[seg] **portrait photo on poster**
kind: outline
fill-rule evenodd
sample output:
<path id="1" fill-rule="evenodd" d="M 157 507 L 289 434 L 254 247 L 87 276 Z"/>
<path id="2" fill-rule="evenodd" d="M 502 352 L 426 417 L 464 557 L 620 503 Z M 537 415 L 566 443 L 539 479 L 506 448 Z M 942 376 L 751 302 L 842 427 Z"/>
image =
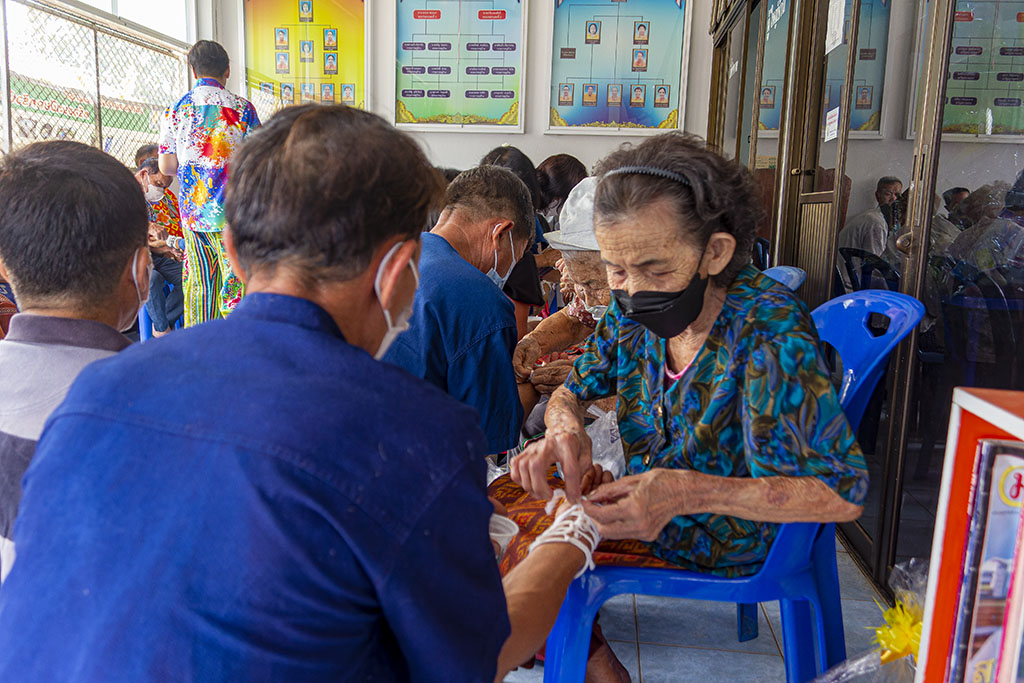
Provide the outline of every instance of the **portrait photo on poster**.
<path id="1" fill-rule="evenodd" d="M 266 95 L 273 96 L 274 92 L 274 88 L 272 83 L 266 82 L 260 82 L 260 92 Z"/>
<path id="2" fill-rule="evenodd" d="M 355 88 L 354 84 L 346 83 L 341 85 L 341 103 L 348 105 L 355 105 Z"/>
<path id="3" fill-rule="evenodd" d="M 289 50 L 289 29 L 287 28 L 280 27 L 275 29 L 275 48 L 278 50 Z"/>
<path id="4" fill-rule="evenodd" d="M 632 72 L 647 72 L 648 56 L 648 50 L 644 48 L 633 49 L 632 66 Z"/>
<path id="5" fill-rule="evenodd" d="M 646 85 L 632 85 L 630 92 L 630 107 L 644 107 L 646 103 Z"/>
<path id="6" fill-rule="evenodd" d="M 634 24 L 634 32 L 633 43 L 637 45 L 647 45 L 649 41 L 650 22 L 646 21 L 636 21 Z"/>
<path id="7" fill-rule="evenodd" d="M 775 106 L 775 98 L 776 86 L 763 86 L 761 92 L 759 106 L 766 109 L 773 109 Z"/>
<path id="8" fill-rule="evenodd" d="M 559 87 L 559 106 L 572 106 L 574 101 L 574 84 L 562 83 Z"/>
<path id="9" fill-rule="evenodd" d="M 670 104 L 670 86 L 666 85 L 657 85 L 655 88 L 655 92 L 654 107 L 659 108 L 667 108 Z"/>
<path id="10" fill-rule="evenodd" d="M 313 11 L 312 0 L 298 0 L 299 14 L 299 22 L 313 22 Z"/>
<path id="11" fill-rule="evenodd" d="M 335 97 L 334 84 L 326 83 L 328 84 L 321 84 L 321 103 L 332 104 L 335 102 Z"/>
<path id="12" fill-rule="evenodd" d="M 337 36 L 337 29 L 333 28 L 325 28 L 323 31 L 323 49 L 326 51 L 337 51 L 338 47 Z"/>
<path id="13" fill-rule="evenodd" d="M 333 53 L 326 53 L 324 56 L 324 75 L 337 75 L 338 72 L 337 55 Z"/>
<path id="14" fill-rule="evenodd" d="M 277 52 L 275 55 L 275 72 L 278 74 L 286 74 L 290 73 L 290 55 L 286 52 Z"/>
<path id="15" fill-rule="evenodd" d="M 873 102 L 873 86 L 858 86 L 856 89 L 856 98 L 855 109 L 871 109 Z"/>
<path id="16" fill-rule="evenodd" d="M 301 86 L 301 95 L 303 103 L 311 103 L 315 101 L 315 95 L 314 84 L 310 83 L 303 83 Z"/>
<path id="17" fill-rule="evenodd" d="M 582 102 L 583 106 L 597 106 L 598 100 L 598 85 L 593 83 L 583 84 L 583 95 Z"/>
<path id="18" fill-rule="evenodd" d="M 590 21 L 586 23 L 585 44 L 591 44 L 593 45 L 600 44 L 601 40 L 601 21 Z"/>
<path id="19" fill-rule="evenodd" d="M 621 106 L 622 102 L 622 84 L 609 84 L 607 92 L 606 104 L 609 106 Z"/>
<path id="20" fill-rule="evenodd" d="M 283 104 L 287 105 L 294 104 L 295 100 L 294 89 L 294 85 L 287 83 L 281 83 L 281 99 Z"/>
<path id="21" fill-rule="evenodd" d="M 313 40 L 302 40 L 300 43 L 300 63 L 314 63 L 314 55 Z"/>

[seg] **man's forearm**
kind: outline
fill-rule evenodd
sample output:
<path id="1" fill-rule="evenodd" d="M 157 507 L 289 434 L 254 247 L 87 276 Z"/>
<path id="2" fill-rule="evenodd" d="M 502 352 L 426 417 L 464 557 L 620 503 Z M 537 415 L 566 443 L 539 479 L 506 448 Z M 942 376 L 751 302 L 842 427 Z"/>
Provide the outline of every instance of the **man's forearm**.
<path id="1" fill-rule="evenodd" d="M 576 433 L 582 425 L 582 405 L 578 397 L 562 385 L 551 394 L 545 414 L 545 421 L 547 428 L 547 434 L 552 436 L 563 433 Z"/>
<path id="2" fill-rule="evenodd" d="M 754 521 L 779 523 L 796 522 L 846 522 L 858 519 L 863 508 L 846 501 L 820 479 L 813 477 L 794 477 L 776 476 L 752 478 L 739 478 L 710 475 L 688 470 L 672 470 L 676 478 L 675 514 L 688 515 L 702 513 L 725 515 Z"/>

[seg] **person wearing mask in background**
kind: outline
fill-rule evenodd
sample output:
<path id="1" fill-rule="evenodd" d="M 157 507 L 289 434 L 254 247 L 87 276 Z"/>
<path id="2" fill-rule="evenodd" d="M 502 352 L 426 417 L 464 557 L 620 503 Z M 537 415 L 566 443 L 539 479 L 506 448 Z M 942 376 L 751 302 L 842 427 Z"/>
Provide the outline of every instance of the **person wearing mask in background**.
<path id="1" fill-rule="evenodd" d="M 560 213 L 572 189 L 587 176 L 586 167 L 576 158 L 567 154 L 559 154 L 548 157 L 537 168 L 537 177 L 540 194 L 541 213 L 548 221 L 552 230 L 558 230 Z"/>
<path id="2" fill-rule="evenodd" d="M 517 339 L 521 339 L 528 331 L 528 319 L 531 309 L 543 307 L 546 303 L 541 285 L 541 276 L 535 256 L 548 246 L 544 235 L 550 228 L 537 212 L 540 207 L 541 195 L 535 167 L 530 159 L 516 147 L 506 145 L 491 150 L 481 160 L 480 165 L 493 165 L 506 168 L 514 173 L 528 188 L 534 209 L 534 219 L 535 233 L 533 248 L 519 260 L 503 288 L 504 293 L 514 302 L 517 328 Z"/>
<path id="3" fill-rule="evenodd" d="M 62 402 L 71 384 L 86 365 L 119 352 L 131 343 L 120 331 L 131 327 L 148 291 L 151 255 L 146 247 L 148 216 L 144 197 L 130 171 L 111 156 L 93 147 L 69 140 L 34 143 L 0 160 L 0 274 L 13 285 L 22 311 L 11 319 L 9 333 L 0 343 L 0 374 L 4 379 L 0 393 L 0 581 L 6 577 L 14 561 L 13 527 L 21 496 L 21 481 L 49 414 Z M 65 191 L 53 194 L 52 188 L 60 185 Z M 53 506 L 52 490 L 45 498 Z M 146 375 L 135 379 L 144 383 Z"/>
<path id="4" fill-rule="evenodd" d="M 892 215 L 892 208 L 899 198 L 902 191 L 902 183 L 898 178 L 887 176 L 879 179 L 876 185 L 875 198 L 878 205 L 849 219 L 839 234 L 838 243 L 839 248 L 856 248 L 881 257 L 885 254 L 889 239 L 889 234 L 894 225 L 890 222 Z"/>
<path id="5" fill-rule="evenodd" d="M 231 71 L 227 53 L 219 43 L 203 40 L 194 44 L 188 54 L 188 61 L 196 81 L 194 88 L 164 113 L 160 128 L 159 168 L 163 174 L 178 177 L 181 215 L 185 236 L 185 252 L 189 271 L 184 286 L 186 328 L 225 315 L 239 302 L 243 292 L 241 283 L 233 272 L 221 238 L 224 225 L 223 195 L 227 176 L 227 164 L 234 150 L 260 123 L 253 105 L 246 100 L 226 90 L 225 85 Z"/>
<path id="6" fill-rule="evenodd" d="M 970 193 L 970 189 L 963 187 L 953 187 L 942 193 L 942 201 L 946 210 L 947 218 L 961 229 L 963 229 L 967 226 L 962 225 L 962 215 L 959 211 L 959 205 Z"/>
<path id="7" fill-rule="evenodd" d="M 571 192 L 562 210 L 560 220 L 561 230 L 549 233 L 548 238 L 551 247 L 561 252 L 565 279 L 575 292 L 570 304 L 546 318 L 518 343 L 513 358 L 513 367 L 520 382 L 529 384 L 536 392 L 523 402 L 528 415 L 524 429 L 527 437 L 544 432 L 543 412 L 549 395 L 567 379 L 575 359 L 580 353 L 579 347 L 593 332 L 610 302 L 610 291 L 593 228 L 593 204 L 598 178 L 585 178 Z M 614 401 L 609 408 L 614 409 Z"/>
<path id="8" fill-rule="evenodd" d="M 143 190 L 149 208 L 149 244 L 154 267 L 149 286 L 149 299 L 146 304 L 153 328 L 153 336 L 162 336 L 171 330 L 174 324 L 182 315 L 184 307 L 182 253 L 175 247 L 184 246 L 182 238 L 169 234 L 167 224 L 180 227 L 176 201 L 169 206 L 171 212 L 161 216 L 157 211 L 157 206 L 163 205 L 167 196 L 174 196 L 167 189 L 174 179 L 159 172 L 157 157 L 151 157 L 143 161 L 135 176 Z M 164 284 L 170 285 L 170 292 L 164 293 Z"/>
<path id="9" fill-rule="evenodd" d="M 443 186 L 415 141 L 375 115 L 347 106 L 286 107 L 244 145 L 233 164 L 226 199 L 228 247 L 250 292 L 230 317 L 130 349 L 85 370 L 53 416 L 27 475 L 17 531 L 19 558 L 0 594 L 0 681 L 326 681 L 497 681 L 541 647 L 572 580 L 589 562 L 598 538 L 578 507 L 564 506 L 548 535 L 502 583 L 487 529 L 494 509 L 485 494 L 484 439 L 473 412 L 428 384 L 373 358 L 387 349 L 398 324 L 414 306 L 421 227 Z M 108 237 L 133 225 L 132 243 L 121 252 L 146 258 L 144 201 L 129 172 L 119 167 L 129 191 L 96 193 L 95 206 L 115 200 L 118 213 L 97 226 Z M 22 241 L 45 260 L 52 241 L 39 239 L 40 221 L 25 221 Z M 85 239 L 67 242 L 95 278 L 110 256 L 81 249 Z M 58 155 L 42 167 L 47 182 L 68 183 L 68 156 Z M 74 213 L 39 183 L 25 201 Z M 227 392 L 238 398 L 229 421 L 211 409 Z M 94 162 L 72 177 L 73 187 L 91 181 L 100 167 Z M 117 259 L 118 291 L 132 286 L 121 258 Z M 134 292 L 125 294 L 125 323 L 138 305 Z M 500 238 L 505 244 L 514 227 L 502 225 Z M 6 213 L 12 198 L 0 190 Z"/>
<path id="10" fill-rule="evenodd" d="M 383 359 L 435 385 L 460 402 L 475 409 L 487 438 L 487 454 L 503 453 L 517 445 L 524 414 L 512 365 L 512 356 L 517 339 L 513 305 L 501 291 L 516 263 L 524 257 L 534 236 L 533 210 L 529 191 L 517 177 L 505 168 L 484 165 L 464 172 L 447 186 L 442 214 L 436 226 L 422 237 L 418 291 L 410 319 L 396 323 L 398 328 L 409 328 L 399 335 Z"/>

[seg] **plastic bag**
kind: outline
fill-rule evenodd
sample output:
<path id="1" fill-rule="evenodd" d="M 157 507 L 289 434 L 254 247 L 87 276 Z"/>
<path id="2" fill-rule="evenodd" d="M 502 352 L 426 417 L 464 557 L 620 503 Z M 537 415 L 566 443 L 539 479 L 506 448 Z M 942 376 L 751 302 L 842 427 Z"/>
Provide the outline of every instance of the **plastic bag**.
<path id="1" fill-rule="evenodd" d="M 874 650 L 852 657 L 816 678 L 814 683 L 912 683 L 916 673 L 915 659 L 919 647 L 925 600 L 928 568 L 927 561 L 916 558 L 894 567 L 889 582 L 895 596 L 896 604 L 893 608 L 886 609 L 880 605 L 882 625 L 875 629 L 875 640 L 880 646 Z"/>
<path id="2" fill-rule="evenodd" d="M 624 453 L 618 428 L 617 415 L 613 412 L 606 412 L 592 406 L 588 412 L 598 418 L 587 427 L 586 431 L 592 442 L 592 463 L 600 465 L 606 471 L 610 471 L 615 479 L 621 478 L 625 471 L 625 462 Z"/>

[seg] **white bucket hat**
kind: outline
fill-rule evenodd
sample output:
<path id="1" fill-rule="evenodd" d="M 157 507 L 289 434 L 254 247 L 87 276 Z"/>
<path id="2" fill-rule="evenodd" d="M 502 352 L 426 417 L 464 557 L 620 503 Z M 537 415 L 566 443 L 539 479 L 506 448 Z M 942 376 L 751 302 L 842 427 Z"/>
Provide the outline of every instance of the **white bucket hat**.
<path id="1" fill-rule="evenodd" d="M 560 213 L 559 220 L 560 230 L 548 233 L 544 236 L 550 246 L 561 251 L 599 251 L 594 229 L 594 200 L 599 178 L 591 176 L 586 178 L 576 185 L 569 195 Z"/>

